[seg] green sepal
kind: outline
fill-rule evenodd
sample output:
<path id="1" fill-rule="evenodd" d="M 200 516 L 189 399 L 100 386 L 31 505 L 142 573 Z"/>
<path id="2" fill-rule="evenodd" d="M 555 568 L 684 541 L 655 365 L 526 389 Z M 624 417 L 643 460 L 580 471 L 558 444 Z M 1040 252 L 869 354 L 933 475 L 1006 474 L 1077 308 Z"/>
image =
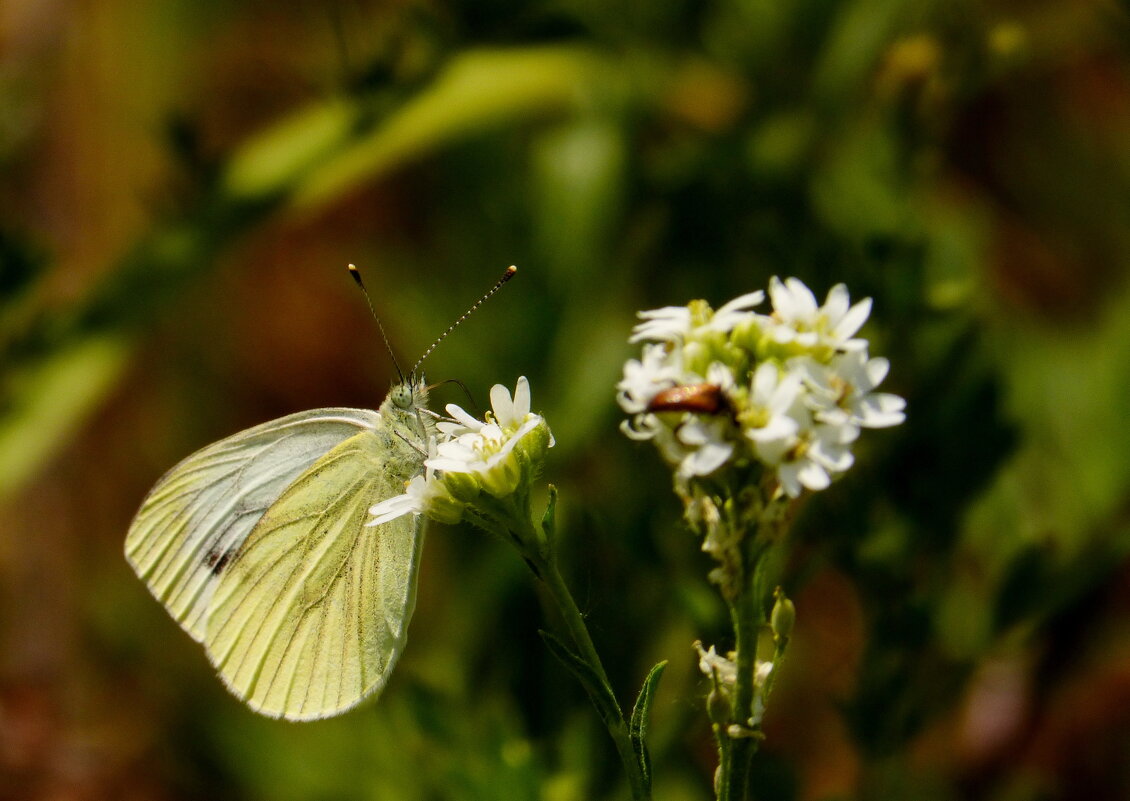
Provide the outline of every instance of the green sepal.
<path id="1" fill-rule="evenodd" d="M 668 662 L 664 660 L 653 666 L 644 681 L 634 706 L 629 725 L 629 736 L 641 768 L 646 786 L 650 788 L 651 782 L 651 768 L 650 759 L 645 740 L 651 705 L 661 677 Z"/>
<path id="2" fill-rule="evenodd" d="M 546 506 L 541 523 L 542 530 L 547 548 L 551 551 L 555 538 L 555 512 L 558 493 L 556 486 L 550 483 L 547 487 L 548 496 Z"/>
<path id="3" fill-rule="evenodd" d="M 597 671 L 574 652 L 552 633 L 539 629 L 538 633 L 549 650 L 578 680 L 585 689 L 605 724 L 610 730 L 623 727 L 622 713 L 611 689 L 601 679 Z"/>

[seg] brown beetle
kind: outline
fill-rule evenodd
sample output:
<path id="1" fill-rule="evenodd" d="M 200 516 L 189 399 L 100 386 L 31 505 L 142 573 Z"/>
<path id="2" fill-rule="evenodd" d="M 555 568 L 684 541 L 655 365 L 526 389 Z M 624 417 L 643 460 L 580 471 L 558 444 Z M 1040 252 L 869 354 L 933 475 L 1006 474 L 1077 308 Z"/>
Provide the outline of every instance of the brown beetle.
<path id="1" fill-rule="evenodd" d="M 661 391 L 653 397 L 647 408 L 648 412 L 680 411 L 713 415 L 730 409 L 729 403 L 720 386 L 715 384 L 703 383 L 699 384 L 675 386 Z"/>

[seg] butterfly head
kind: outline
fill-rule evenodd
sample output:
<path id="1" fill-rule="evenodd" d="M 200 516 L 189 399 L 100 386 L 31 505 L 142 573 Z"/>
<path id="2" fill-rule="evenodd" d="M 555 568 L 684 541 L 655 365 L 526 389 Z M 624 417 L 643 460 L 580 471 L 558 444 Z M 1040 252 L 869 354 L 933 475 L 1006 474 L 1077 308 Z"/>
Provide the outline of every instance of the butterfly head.
<path id="1" fill-rule="evenodd" d="M 429 389 L 422 376 L 411 375 L 391 387 L 381 408 L 382 412 L 391 412 L 395 414 L 407 414 L 415 416 L 418 410 L 427 408 Z"/>
<path id="2" fill-rule="evenodd" d="M 428 397 L 428 388 L 424 382 L 413 376 L 392 386 L 385 400 L 380 407 L 379 412 L 384 420 L 394 429 L 402 432 L 401 436 L 410 438 L 414 442 L 427 442 L 429 436 L 434 435 L 433 414 L 427 411 Z"/>
<path id="3" fill-rule="evenodd" d="M 388 398 L 397 409 L 410 410 L 414 405 L 415 397 L 415 393 L 411 384 L 406 382 L 395 385 L 390 391 Z"/>

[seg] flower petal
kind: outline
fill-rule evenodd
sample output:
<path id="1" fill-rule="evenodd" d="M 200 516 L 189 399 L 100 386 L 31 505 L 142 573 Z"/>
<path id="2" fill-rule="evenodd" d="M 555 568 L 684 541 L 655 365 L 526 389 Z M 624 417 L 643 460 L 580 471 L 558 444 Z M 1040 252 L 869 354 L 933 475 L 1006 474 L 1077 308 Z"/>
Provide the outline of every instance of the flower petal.
<path id="1" fill-rule="evenodd" d="M 824 310 L 829 320 L 834 326 L 848 312 L 850 304 L 849 294 L 846 285 L 842 283 L 838 283 L 830 289 L 825 302 Z"/>
<path id="2" fill-rule="evenodd" d="M 811 460 L 806 459 L 798 462 L 797 480 L 805 487 L 811 490 L 817 491 L 825 489 L 830 485 L 830 477 L 827 471 L 822 466 Z"/>
<path id="3" fill-rule="evenodd" d="M 838 339 L 848 339 L 858 331 L 866 321 L 870 315 L 872 304 L 872 298 L 867 298 L 855 304 L 834 327 L 832 334 Z"/>
<path id="4" fill-rule="evenodd" d="M 791 303 L 798 316 L 809 317 L 815 314 L 819 307 L 812 292 L 800 279 L 793 277 L 788 277 L 785 283 L 791 298 Z"/>
<path id="5" fill-rule="evenodd" d="M 890 366 L 889 362 L 886 358 L 880 357 L 876 357 L 867 361 L 865 369 L 870 385 L 867 389 L 869 390 L 879 385 L 885 378 L 888 374 Z"/>
<path id="6" fill-rule="evenodd" d="M 504 386 L 500 384 L 496 384 L 491 387 L 489 394 L 491 404 L 496 420 L 504 427 L 508 425 L 513 421 L 514 413 L 514 405 L 509 390 Z"/>
<path id="7" fill-rule="evenodd" d="M 472 431 L 478 431 L 485 424 L 468 413 L 459 406 L 455 404 L 447 404 L 445 408 L 448 414 L 464 427 Z"/>
<path id="8" fill-rule="evenodd" d="M 524 420 L 531 410 L 531 392 L 528 379 L 524 376 L 520 376 L 517 381 L 513 398 L 514 412 L 516 417 L 520 420 Z"/>

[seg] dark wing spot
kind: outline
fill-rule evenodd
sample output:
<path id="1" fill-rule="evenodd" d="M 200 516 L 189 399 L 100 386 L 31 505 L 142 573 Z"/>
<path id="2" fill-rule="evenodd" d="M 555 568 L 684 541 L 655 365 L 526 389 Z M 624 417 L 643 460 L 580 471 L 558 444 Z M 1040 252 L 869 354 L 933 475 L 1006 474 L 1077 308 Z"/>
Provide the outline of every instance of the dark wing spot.
<path id="1" fill-rule="evenodd" d="M 205 564 L 213 575 L 219 575 L 223 570 L 231 559 L 231 552 L 212 549 L 207 554 L 205 558 Z"/>

